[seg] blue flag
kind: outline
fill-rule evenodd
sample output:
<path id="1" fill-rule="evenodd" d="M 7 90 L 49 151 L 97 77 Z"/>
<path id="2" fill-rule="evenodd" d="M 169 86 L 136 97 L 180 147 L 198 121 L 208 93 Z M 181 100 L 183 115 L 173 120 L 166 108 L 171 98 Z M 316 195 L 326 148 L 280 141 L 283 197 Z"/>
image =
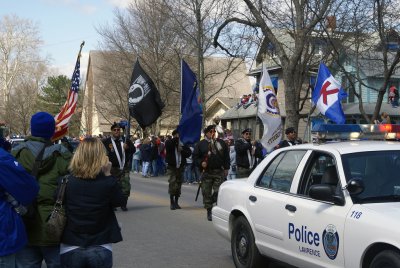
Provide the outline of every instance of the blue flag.
<path id="1" fill-rule="evenodd" d="M 326 65 L 321 62 L 319 68 L 317 79 L 314 90 L 312 96 L 312 100 L 320 112 L 331 120 L 338 124 L 345 124 L 345 116 L 341 104 L 341 100 L 347 96 L 347 94 L 342 88 L 340 84 L 331 74 L 329 70 Z"/>
<path id="2" fill-rule="evenodd" d="M 180 136 L 180 140 L 185 144 L 193 144 L 200 140 L 201 131 L 202 125 L 202 111 L 198 83 L 196 76 L 184 60 L 181 60 L 181 111 L 182 115 L 181 119 L 179 123 L 178 130 Z"/>

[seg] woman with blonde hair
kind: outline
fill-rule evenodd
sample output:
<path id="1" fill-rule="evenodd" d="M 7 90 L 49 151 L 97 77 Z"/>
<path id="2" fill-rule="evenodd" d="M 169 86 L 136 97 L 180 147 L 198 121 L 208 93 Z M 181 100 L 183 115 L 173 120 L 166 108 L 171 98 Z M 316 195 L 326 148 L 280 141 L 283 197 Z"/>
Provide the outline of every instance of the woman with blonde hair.
<path id="1" fill-rule="evenodd" d="M 73 157 L 69 167 L 71 174 L 68 179 L 64 200 L 67 218 L 67 223 L 61 241 L 60 251 L 62 268 L 72 267 L 76 268 L 83 267 L 100 267 L 104 268 L 108 267 L 112 267 L 112 243 L 116 243 L 122 241 L 122 235 L 113 208 L 126 205 L 126 199 L 123 194 L 117 181 L 110 173 L 111 167 L 111 163 L 108 159 L 104 145 L 98 138 L 86 138 L 79 145 Z"/>

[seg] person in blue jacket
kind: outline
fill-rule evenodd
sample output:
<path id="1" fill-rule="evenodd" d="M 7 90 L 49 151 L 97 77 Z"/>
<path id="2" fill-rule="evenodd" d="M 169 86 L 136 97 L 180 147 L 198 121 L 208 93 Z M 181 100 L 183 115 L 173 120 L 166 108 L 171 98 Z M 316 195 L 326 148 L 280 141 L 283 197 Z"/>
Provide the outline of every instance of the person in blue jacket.
<path id="1" fill-rule="evenodd" d="M 13 156 L 2 148 L 0 148 L 0 268 L 12 268 L 16 266 L 15 261 L 15 254 L 27 244 L 27 237 L 24 224 L 21 217 L 20 213 L 23 214 L 23 207 L 31 203 L 37 195 L 39 190 L 39 186 L 35 178 L 26 171 L 16 160 Z"/>

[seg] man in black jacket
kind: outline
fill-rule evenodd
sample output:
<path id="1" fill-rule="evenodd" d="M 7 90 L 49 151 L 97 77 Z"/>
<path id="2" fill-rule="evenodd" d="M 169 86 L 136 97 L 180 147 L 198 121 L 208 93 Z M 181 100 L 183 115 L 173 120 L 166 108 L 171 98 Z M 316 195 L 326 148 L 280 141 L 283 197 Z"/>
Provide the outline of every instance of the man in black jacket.
<path id="1" fill-rule="evenodd" d="M 251 136 L 252 132 L 250 128 L 247 128 L 242 131 L 242 137 L 235 142 L 236 161 L 237 169 L 237 173 L 236 178 L 244 178 L 248 177 L 253 169 L 256 165 L 256 161 L 258 158 L 262 158 L 262 151 L 257 150 L 257 144 L 255 140 L 251 141 Z"/>
<path id="2" fill-rule="evenodd" d="M 182 144 L 179 138 L 179 134 L 178 130 L 174 130 L 172 133 L 173 138 L 168 140 L 165 142 L 166 156 L 166 160 L 170 174 L 168 182 L 169 182 L 169 187 L 168 191 L 170 195 L 170 209 L 173 210 L 177 209 L 181 209 L 178 203 L 179 198 L 181 193 L 182 179 L 182 175 L 186 162 L 186 158 L 190 156 L 191 152 L 190 148 Z"/>
<path id="3" fill-rule="evenodd" d="M 111 173 L 119 182 L 127 200 L 130 195 L 131 186 L 129 177 L 130 167 L 130 161 L 131 157 L 135 151 L 135 148 L 132 142 L 128 139 L 124 140 L 121 136 L 121 125 L 115 122 L 111 127 L 112 136 L 104 140 L 103 143 L 105 146 L 109 159 L 112 164 Z M 125 206 L 120 207 L 123 211 L 127 211 L 127 207 Z"/>
<path id="4" fill-rule="evenodd" d="M 217 200 L 219 187 L 225 179 L 228 173 L 230 166 L 230 160 L 228 148 L 224 141 L 215 137 L 216 130 L 214 125 L 209 125 L 204 131 L 205 138 L 198 142 L 195 147 L 193 155 L 193 161 L 203 173 L 201 185 L 202 189 L 204 207 L 207 209 L 207 218 L 210 222 L 212 220 L 211 211 L 213 205 Z"/>
<path id="5" fill-rule="evenodd" d="M 291 146 L 297 145 L 302 143 L 302 141 L 298 139 L 297 138 L 297 134 L 296 130 L 292 127 L 290 127 L 286 129 L 285 132 L 287 139 L 280 142 L 275 148 L 275 149 L 282 148 L 286 147 Z"/>

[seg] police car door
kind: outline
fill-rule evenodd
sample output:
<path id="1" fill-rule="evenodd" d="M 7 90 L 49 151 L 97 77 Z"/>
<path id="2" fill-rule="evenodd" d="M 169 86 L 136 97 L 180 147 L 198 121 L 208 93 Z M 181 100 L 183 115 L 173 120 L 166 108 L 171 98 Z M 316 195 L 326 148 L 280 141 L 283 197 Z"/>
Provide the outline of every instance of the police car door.
<path id="1" fill-rule="evenodd" d="M 338 205 L 333 202 L 317 200 L 309 196 L 310 188 L 312 185 L 329 184 L 332 190 L 335 194 L 343 197 L 336 160 L 340 155 L 335 156 L 327 153 L 314 151 L 311 155 L 299 182 L 297 194 L 290 197 L 287 201 L 286 206 L 288 210 L 286 226 L 285 239 L 286 245 L 294 258 L 294 264 L 301 267 L 344 267 L 343 243 L 344 225 L 346 216 L 349 209 L 345 204 Z"/>
<path id="2" fill-rule="evenodd" d="M 289 197 L 289 191 L 299 163 L 307 151 L 305 150 L 297 150 L 295 151 L 283 151 L 268 163 L 260 175 L 257 181 L 253 191 L 249 197 L 248 204 L 248 210 L 251 216 L 257 243 L 260 251 L 264 254 L 283 260 L 286 254 L 281 253 L 285 250 L 284 240 L 284 236 L 286 228 L 285 221 L 286 223 L 287 212 L 284 207 Z"/>

